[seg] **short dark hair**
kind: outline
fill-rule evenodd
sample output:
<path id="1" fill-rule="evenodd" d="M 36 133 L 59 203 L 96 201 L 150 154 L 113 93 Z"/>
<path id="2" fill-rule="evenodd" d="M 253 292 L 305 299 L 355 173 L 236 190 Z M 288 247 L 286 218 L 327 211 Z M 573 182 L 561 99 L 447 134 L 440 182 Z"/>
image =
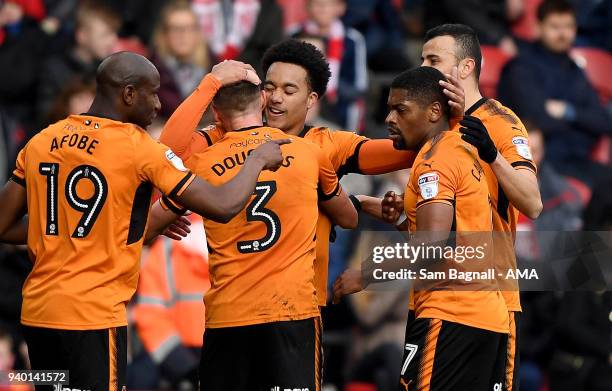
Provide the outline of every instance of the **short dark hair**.
<path id="1" fill-rule="evenodd" d="M 446 80 L 443 74 L 438 70 L 434 68 L 425 66 L 421 66 L 402 72 L 392 82 L 391 89 L 401 89 L 406 90 L 408 100 L 413 100 L 417 102 L 422 106 L 427 106 L 436 101 L 441 104 L 443 112 L 448 118 L 450 114 L 450 107 L 448 103 L 448 99 L 443 92 L 443 88 L 439 84 L 440 80 Z"/>
<path id="2" fill-rule="evenodd" d="M 568 13 L 575 15 L 575 10 L 572 4 L 567 0 L 544 0 L 539 6 L 537 10 L 537 19 L 541 22 L 547 17 L 551 14 L 555 13 L 559 13 L 563 14 Z"/>
<path id="3" fill-rule="evenodd" d="M 248 81 L 239 81 L 220 88 L 213 99 L 213 104 L 216 109 L 225 112 L 231 111 L 240 112 L 247 110 L 249 106 L 256 100 L 260 93 L 260 87 Z"/>
<path id="4" fill-rule="evenodd" d="M 454 38 L 457 48 L 456 55 L 460 61 L 466 58 L 473 58 L 475 62 L 475 66 L 476 80 L 479 80 L 481 70 L 482 58 L 480 45 L 478 37 L 475 31 L 469 26 L 462 24 L 444 24 L 435 27 L 427 31 L 425 35 L 425 42 L 437 37 L 444 36 L 450 36 Z"/>
<path id="5" fill-rule="evenodd" d="M 311 90 L 315 92 L 321 98 L 327 89 L 327 85 L 331 76 L 329 65 L 323 54 L 312 44 L 296 39 L 289 39 L 270 47 L 264 54 L 262 62 L 262 68 L 265 74 L 273 63 L 278 62 L 282 62 L 294 64 L 300 66 L 306 70 L 307 76 L 307 81 Z"/>

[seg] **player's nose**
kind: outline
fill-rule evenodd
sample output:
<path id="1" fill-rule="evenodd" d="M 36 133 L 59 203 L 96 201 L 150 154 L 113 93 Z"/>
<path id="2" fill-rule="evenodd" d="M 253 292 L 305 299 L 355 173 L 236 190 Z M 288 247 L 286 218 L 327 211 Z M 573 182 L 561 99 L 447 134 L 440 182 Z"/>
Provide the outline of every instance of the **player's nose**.
<path id="1" fill-rule="evenodd" d="M 385 119 L 385 124 L 388 125 L 395 124 L 395 117 L 393 113 L 393 111 L 392 111 L 390 112 L 389 112 Z"/>

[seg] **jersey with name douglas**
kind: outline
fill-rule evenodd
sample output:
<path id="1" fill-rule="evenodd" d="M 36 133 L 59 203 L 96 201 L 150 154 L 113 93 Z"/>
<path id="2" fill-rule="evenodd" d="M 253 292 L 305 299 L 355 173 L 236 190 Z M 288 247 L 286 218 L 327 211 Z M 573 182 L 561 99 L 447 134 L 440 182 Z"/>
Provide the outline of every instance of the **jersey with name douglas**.
<path id="1" fill-rule="evenodd" d="M 367 173 L 375 174 L 389 172 L 410 167 L 415 155 L 411 152 L 395 150 L 391 140 L 372 140 L 349 131 L 333 130 L 326 127 L 316 127 L 306 126 L 298 136 L 314 143 L 320 147 L 331 163 L 339 178 L 350 173 L 360 173 L 363 168 Z M 317 227 L 316 255 L 315 266 L 315 285 L 320 306 L 325 306 L 328 298 L 327 289 L 330 234 L 332 230 L 332 222 L 325 213 L 320 212 Z M 213 125 L 193 133 L 191 144 L 185 153 L 189 156 L 202 152 L 222 138 L 225 133 L 218 127 Z M 175 141 L 173 136 L 169 131 L 165 137 L 172 145 Z M 360 153 L 362 147 L 368 148 L 367 160 Z"/>
<path id="2" fill-rule="evenodd" d="M 529 170 L 536 174 L 536 167 L 532 159 L 527 131 L 519 118 L 514 112 L 497 101 L 492 99 L 482 98 L 465 113 L 477 117 L 483 122 L 499 152 L 513 168 L 520 170 Z M 517 265 L 514 247 L 516 228 L 519 212 L 509 201 L 489 164 L 481 162 L 485 172 L 490 194 L 493 212 L 493 222 L 495 249 L 499 272 L 506 276 L 507 270 L 515 270 Z M 500 279 L 500 287 L 509 311 L 521 311 L 518 281 L 511 279 Z"/>
<path id="3" fill-rule="evenodd" d="M 457 132 L 446 131 L 435 137 L 423 146 L 416 157 L 405 194 L 404 205 L 410 231 L 414 232 L 417 228 L 417 209 L 432 203 L 442 203 L 451 206 L 454 212 L 454 218 L 451 230 L 457 232 L 456 241 L 458 246 L 463 239 L 471 245 L 490 245 L 492 225 L 487 184 L 475 149 L 463 141 Z M 410 307 L 415 310 L 417 318 L 436 318 L 497 332 L 508 332 L 508 314 L 504 300 L 497 288 L 497 282 L 493 280 L 488 282 L 461 282 L 447 290 L 428 289 L 412 292 Z M 456 264 L 468 268 L 477 264 L 465 261 L 463 265 Z M 485 266 L 479 265 L 478 270 L 486 270 Z"/>
<path id="4" fill-rule="evenodd" d="M 262 170 L 254 193 L 244 210 L 225 225 L 204 219 L 210 255 L 209 260 L 211 288 L 205 295 L 206 325 L 212 328 L 255 324 L 278 321 L 295 320 L 318 316 L 318 303 L 314 283 L 315 242 L 318 213 L 318 200 L 333 197 L 339 193 L 340 187 L 332 166 L 319 147 L 308 141 L 292 136 L 293 143 L 281 146 L 284 158 L 281 168 L 275 172 Z M 286 134 L 276 128 L 256 127 L 230 132 L 203 153 L 193 155 L 186 163 L 194 172 L 216 185 L 227 182 L 237 174 L 247 158 L 249 151 L 270 140 L 288 138 Z"/>
<path id="5" fill-rule="evenodd" d="M 135 125 L 86 115 L 73 115 L 48 127 L 32 138 L 19 154 L 12 180 L 26 186 L 29 220 L 28 249 L 35 264 L 23 287 L 22 323 L 30 326 L 77 330 L 100 329 L 127 325 L 126 304 L 134 293 L 137 285 L 140 255 L 154 186 L 167 195 L 180 195 L 195 177 L 170 149 L 154 140 L 142 129 Z"/>

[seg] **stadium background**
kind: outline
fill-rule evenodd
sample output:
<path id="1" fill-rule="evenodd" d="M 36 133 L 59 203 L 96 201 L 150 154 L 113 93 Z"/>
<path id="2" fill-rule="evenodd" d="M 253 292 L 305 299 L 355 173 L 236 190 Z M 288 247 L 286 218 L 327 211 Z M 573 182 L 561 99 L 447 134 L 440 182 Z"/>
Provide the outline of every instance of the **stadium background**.
<path id="1" fill-rule="evenodd" d="M 332 67 L 332 81 L 325 98 L 310 115 L 309 123 L 353 130 L 373 138 L 385 137 L 386 94 L 391 80 L 400 71 L 419 64 L 423 32 L 439 23 L 454 22 L 468 24 L 478 32 L 483 51 L 482 92 L 486 97 L 496 97 L 519 114 L 528 127 L 538 165 L 544 210 L 536 223 L 523 217 L 519 229 L 534 233 L 547 230 L 608 230 L 612 228 L 611 159 L 612 111 L 612 0 L 574 0 L 578 32 L 570 57 L 585 73 L 599 100 L 585 110 L 606 111 L 603 121 L 591 121 L 593 129 L 576 128 L 572 131 L 598 135 L 593 142 L 585 146 L 555 135 L 549 120 L 571 128 L 577 122 L 567 111 L 562 115 L 524 98 L 540 86 L 527 84 L 503 68 L 511 59 L 523 56 L 555 71 L 555 60 L 533 57 L 531 42 L 538 40 L 536 9 L 542 0 L 232 0 L 162 1 L 0 0 L 0 179 L 4 182 L 12 170 L 17 152 L 37 131 L 69 114 L 87 111 L 95 90 L 93 76 L 100 59 L 117 50 L 129 50 L 148 55 L 160 69 L 162 114 L 148 130 L 156 138 L 166 119 L 217 61 L 233 58 L 250 63 L 257 69 L 265 48 L 286 37 L 298 35 L 323 49 Z M 135 389 L 188 389 L 193 386 L 204 319 L 201 294 L 207 287 L 206 257 L 203 230 L 194 217 L 191 236 L 180 243 L 161 238 L 143 253 L 140 291 L 131 304 L 129 386 Z M 610 292 L 579 292 L 529 292 L 523 294 L 521 390 L 529 391 L 570 389 L 552 380 L 583 378 L 583 390 L 612 390 L 612 300 Z M 328 390 L 366 391 L 394 389 L 402 348 L 407 302 L 405 292 L 365 292 L 323 310 L 325 326 L 325 379 Z M 27 356 L 19 331 L 20 289 L 30 267 L 24 247 L 0 246 L 0 370 L 27 368 Z M 368 231 L 380 227 L 365 218 L 358 231 L 339 231 L 330 253 L 330 281 L 355 260 L 355 249 L 375 240 Z M 406 171 L 378 177 L 347 176 L 342 183 L 352 193 L 381 195 L 388 190 L 402 191 L 408 175 Z M 588 155 L 577 174 L 566 163 L 555 158 L 558 153 L 588 147 Z M 546 252 L 546 240 L 521 241 L 517 254 L 533 261 Z M 568 90 L 566 95 L 577 98 L 589 92 Z M 545 155 L 545 145 L 553 142 L 554 156 Z M 230 14 L 239 22 L 224 30 Z"/>

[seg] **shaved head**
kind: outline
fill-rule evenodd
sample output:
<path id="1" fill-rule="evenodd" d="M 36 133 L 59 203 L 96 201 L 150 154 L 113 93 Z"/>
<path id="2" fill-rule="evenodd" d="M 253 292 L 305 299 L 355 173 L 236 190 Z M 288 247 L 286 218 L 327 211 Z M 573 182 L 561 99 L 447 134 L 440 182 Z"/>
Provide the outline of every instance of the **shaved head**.
<path id="1" fill-rule="evenodd" d="M 159 79 L 159 74 L 155 66 L 144 56 L 130 52 L 118 52 L 107 57 L 98 67 L 96 77 L 96 81 L 100 89 L 120 89 L 130 85 L 138 87 L 145 83 Z"/>
<path id="2" fill-rule="evenodd" d="M 107 57 L 98 67 L 96 75 L 97 89 L 94 103 L 98 103 L 105 107 L 104 111 L 109 109 L 113 112 L 119 114 L 120 120 L 124 122 L 130 122 L 145 128 L 150 124 L 157 114 L 161 107 L 157 94 L 160 84 L 160 76 L 155 66 L 146 57 L 130 52 L 118 52 Z"/>

